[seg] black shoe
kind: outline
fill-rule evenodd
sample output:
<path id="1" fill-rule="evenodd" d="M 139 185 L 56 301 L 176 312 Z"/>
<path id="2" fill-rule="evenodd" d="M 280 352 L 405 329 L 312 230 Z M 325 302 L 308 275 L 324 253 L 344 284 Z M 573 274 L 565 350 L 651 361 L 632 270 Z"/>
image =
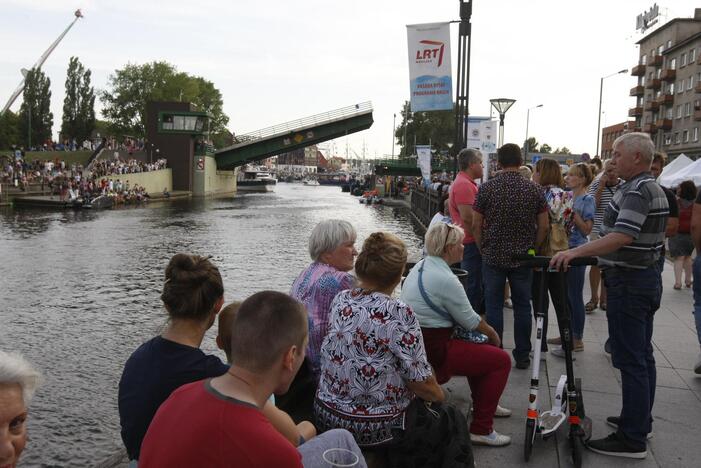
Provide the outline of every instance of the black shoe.
<path id="1" fill-rule="evenodd" d="M 606 422 L 608 425 L 616 429 L 618 429 L 620 422 L 620 417 L 616 416 L 610 416 L 612 417 L 607 417 Z M 647 435 L 647 439 L 651 439 L 653 436 L 653 432 L 649 432 Z"/>
<path id="2" fill-rule="evenodd" d="M 516 360 L 515 367 L 518 369 L 528 369 L 530 365 L 530 359 L 528 358 L 521 360 Z"/>
<path id="3" fill-rule="evenodd" d="M 604 348 L 605 352 L 610 355 L 611 353 L 611 349 L 610 338 L 608 338 L 605 343 Z"/>
<path id="4" fill-rule="evenodd" d="M 591 440 L 587 443 L 587 447 L 594 452 L 606 455 L 620 457 L 639 459 L 644 459 L 647 455 L 646 447 L 641 448 L 635 448 L 625 441 L 621 440 L 616 433 L 611 433 L 610 435 L 602 439 Z"/>

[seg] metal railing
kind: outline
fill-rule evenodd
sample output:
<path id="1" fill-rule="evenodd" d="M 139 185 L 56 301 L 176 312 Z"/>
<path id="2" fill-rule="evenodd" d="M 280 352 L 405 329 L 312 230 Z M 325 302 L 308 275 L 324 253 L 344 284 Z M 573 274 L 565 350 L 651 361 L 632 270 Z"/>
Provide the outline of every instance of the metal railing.
<path id="1" fill-rule="evenodd" d="M 307 127 L 325 124 L 372 112 L 372 102 L 365 102 L 310 116 L 265 128 L 235 136 L 242 142 L 234 145 L 245 144 L 249 143 L 253 141 L 302 129 Z"/>
<path id="2" fill-rule="evenodd" d="M 441 195 L 437 191 L 430 188 L 426 189 L 422 187 L 417 187 L 411 191 L 411 211 L 426 229 L 434 215 L 439 211 Z"/>

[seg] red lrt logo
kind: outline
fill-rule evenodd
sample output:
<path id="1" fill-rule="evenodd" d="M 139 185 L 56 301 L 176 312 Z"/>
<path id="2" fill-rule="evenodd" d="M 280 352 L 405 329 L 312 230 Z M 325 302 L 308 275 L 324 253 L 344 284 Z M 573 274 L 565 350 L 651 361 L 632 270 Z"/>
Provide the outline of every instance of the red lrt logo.
<path id="1" fill-rule="evenodd" d="M 416 61 L 426 61 L 437 58 L 438 62 L 437 66 L 440 67 L 442 63 L 444 51 L 445 44 L 443 42 L 428 40 L 422 40 L 418 42 L 421 44 L 425 44 L 429 46 L 437 46 L 435 47 L 431 47 L 416 51 Z"/>

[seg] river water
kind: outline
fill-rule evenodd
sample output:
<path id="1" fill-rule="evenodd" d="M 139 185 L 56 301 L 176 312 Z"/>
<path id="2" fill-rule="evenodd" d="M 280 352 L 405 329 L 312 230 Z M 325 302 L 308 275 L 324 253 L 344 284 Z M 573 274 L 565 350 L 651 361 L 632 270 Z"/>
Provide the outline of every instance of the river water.
<path id="1" fill-rule="evenodd" d="M 0 349 L 21 352 L 43 372 L 45 379 L 31 405 L 29 426 L 30 440 L 22 458 L 22 466 L 90 466 L 121 447 L 117 406 L 117 386 L 124 362 L 136 347 L 161 331 L 167 319 L 159 298 L 165 266 L 172 255 L 180 251 L 212 256 L 224 279 L 226 302 L 243 299 L 258 290 L 269 289 L 287 292 L 298 273 L 311 261 L 307 252 L 308 236 L 315 223 L 328 218 L 348 219 L 358 229 L 358 251 L 367 235 L 378 230 L 393 232 L 406 242 L 411 257 L 418 254 L 422 245 L 406 211 L 383 206 L 365 206 L 336 187 L 280 183 L 275 193 L 239 195 L 234 198 L 172 201 L 143 207 L 101 211 L 0 210 Z M 214 343 L 214 326 L 203 341 L 204 352 L 219 353 Z"/>

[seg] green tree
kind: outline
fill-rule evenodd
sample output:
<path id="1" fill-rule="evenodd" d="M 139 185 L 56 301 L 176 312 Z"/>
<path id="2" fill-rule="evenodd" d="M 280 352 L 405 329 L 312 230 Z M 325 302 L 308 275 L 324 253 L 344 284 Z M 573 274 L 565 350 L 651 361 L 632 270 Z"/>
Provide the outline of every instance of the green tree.
<path id="1" fill-rule="evenodd" d="M 399 157 L 403 158 L 415 153 L 415 145 L 427 145 L 431 143 L 433 149 L 440 153 L 448 152 L 450 149 L 448 144 L 453 143 L 455 136 L 455 111 L 410 112 L 410 103 L 406 101 L 401 112 L 402 119 L 395 131 L 395 137 L 400 147 Z"/>
<path id="2" fill-rule="evenodd" d="M 108 82 L 109 89 L 102 92 L 100 98 L 104 105 L 102 114 L 117 132 L 137 136 L 144 136 L 146 123 L 146 101 L 182 101 L 194 103 L 199 110 L 209 112 L 212 116 L 209 130 L 214 133 L 219 133 L 225 130 L 229 119 L 223 112 L 223 103 L 221 93 L 211 82 L 201 77 L 193 76 L 180 72 L 172 65 L 166 62 L 156 61 L 142 65 L 128 64 L 111 75 Z"/>
<path id="3" fill-rule="evenodd" d="M 25 80 L 25 85 L 23 93 L 23 102 L 21 106 L 19 115 L 20 121 L 20 135 L 27 144 L 27 148 L 33 145 L 40 145 L 52 138 L 53 115 L 50 110 L 51 91 L 50 90 L 50 79 L 39 69 L 33 68 L 26 73 Z"/>
<path id="4" fill-rule="evenodd" d="M 546 143 L 543 143 L 540 147 L 538 152 L 547 154 L 552 153 L 552 149 L 551 146 Z"/>
<path id="5" fill-rule="evenodd" d="M 84 68 L 77 57 L 70 57 L 69 65 L 65 85 L 66 90 L 64 101 L 61 132 L 65 138 L 74 138 L 79 142 L 89 138 L 95 127 L 96 122 L 94 108 L 95 95 L 94 89 L 91 85 L 91 71 Z"/>
<path id="6" fill-rule="evenodd" d="M 13 145 L 20 146 L 22 141 L 20 134 L 19 116 L 8 109 L 4 114 L 0 115 L 0 150 L 11 149 Z"/>
<path id="7" fill-rule="evenodd" d="M 538 143 L 535 137 L 529 137 L 526 141 L 526 145 L 525 145 L 527 154 L 528 153 L 533 152 L 537 152 L 538 148 Z"/>
<path id="8" fill-rule="evenodd" d="M 559 154 L 571 154 L 570 150 L 565 146 L 561 147 L 563 148 L 556 148 L 554 152 L 552 153 Z"/>

